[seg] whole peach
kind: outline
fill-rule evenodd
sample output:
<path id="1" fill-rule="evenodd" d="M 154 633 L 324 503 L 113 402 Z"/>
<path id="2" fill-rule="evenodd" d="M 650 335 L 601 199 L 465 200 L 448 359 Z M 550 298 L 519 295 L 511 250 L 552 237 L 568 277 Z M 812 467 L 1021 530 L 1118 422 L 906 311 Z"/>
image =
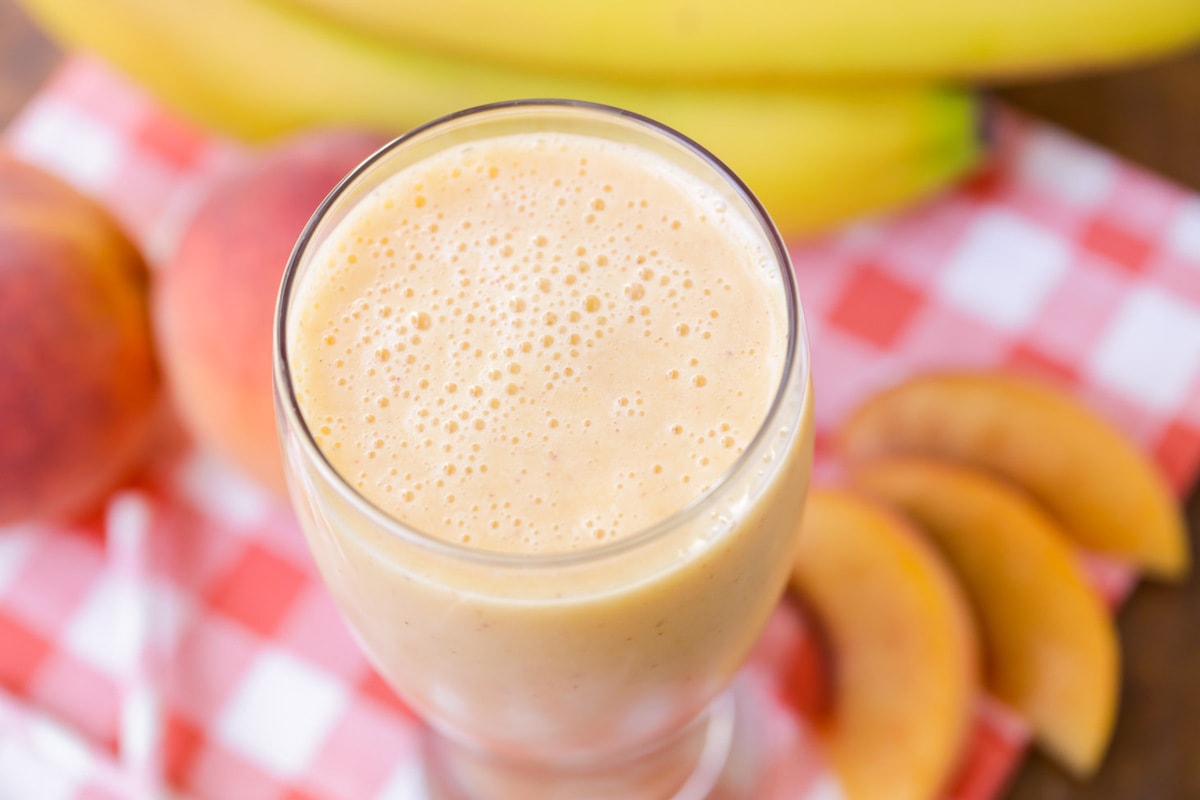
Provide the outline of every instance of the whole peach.
<path id="1" fill-rule="evenodd" d="M 303 228 L 326 195 L 355 166 L 385 142 L 378 136 L 358 132 L 321 130 L 284 141 L 256 155 L 210 188 L 185 230 L 178 247 L 164 269 L 153 299 L 154 321 L 170 389 L 184 423 L 195 438 L 268 487 L 282 494 L 285 488 L 275 428 L 271 373 L 274 307 L 285 264 Z"/>
<path id="2" fill-rule="evenodd" d="M 142 256 L 111 216 L 95 201 L 41 169 L 0 152 L 0 431 L 0 525 L 24 519 L 70 515 L 102 499 L 144 456 L 159 417 L 159 379 L 148 316 L 148 273 Z"/>

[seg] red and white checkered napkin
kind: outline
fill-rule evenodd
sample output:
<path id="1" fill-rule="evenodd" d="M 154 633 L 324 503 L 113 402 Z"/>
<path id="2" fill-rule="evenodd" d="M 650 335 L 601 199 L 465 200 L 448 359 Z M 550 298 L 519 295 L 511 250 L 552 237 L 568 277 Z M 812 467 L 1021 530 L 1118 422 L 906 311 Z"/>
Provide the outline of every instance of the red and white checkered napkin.
<path id="1" fill-rule="evenodd" d="M 204 453 L 194 453 L 113 499 L 104 519 L 70 526 L 30 526 L 0 531 L 0 800 L 149 797 L 158 774 L 175 795 L 216 800 L 403 800 L 412 794 L 415 722 L 366 664 L 335 614 L 288 510 Z M 887 221 L 864 224 L 792 250 L 813 340 L 818 430 L 826 433 L 855 402 L 881 384 L 923 367 L 1001 365 L 1050 377 L 1113 420 L 1155 458 L 1182 494 L 1200 465 L 1200 199 L 1048 127 L 1003 115 L 1000 152 L 993 168 L 955 192 Z M 15 150 L 65 176 L 112 208 L 155 259 L 165 252 L 207 177 L 243 156 L 233 145 L 211 139 L 161 111 L 136 90 L 94 62 L 76 59 L 60 70 L 6 134 Z M 788 752 L 777 800 L 840 796 L 801 720 L 784 712 L 811 698 L 816 657 L 800 617 L 784 608 L 773 622 L 754 662 L 775 696 L 774 745 Z M 950 796 L 956 800 L 989 800 L 999 793 L 1028 742 L 1023 724 L 985 698 L 966 765 Z M 1127 588 L 1127 570 L 1112 565 L 1095 571 L 1110 597 Z"/>

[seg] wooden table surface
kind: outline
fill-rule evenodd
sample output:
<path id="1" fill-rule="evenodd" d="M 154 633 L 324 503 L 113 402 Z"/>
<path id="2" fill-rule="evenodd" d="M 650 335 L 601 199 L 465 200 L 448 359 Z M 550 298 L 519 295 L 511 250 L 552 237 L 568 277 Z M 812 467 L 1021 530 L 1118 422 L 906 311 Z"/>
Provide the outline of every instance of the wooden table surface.
<path id="1" fill-rule="evenodd" d="M 1189 800 L 1200 797 L 1200 580 L 1191 580 L 1184 588 L 1143 586 L 1119 615 L 1126 664 L 1121 714 L 1111 752 L 1097 776 L 1085 783 L 1075 782 L 1038 755 L 1029 759 L 1006 796 L 1010 800 Z M 1103 146 L 1200 192 L 1200 47 L 1161 63 L 1103 75 L 997 89 L 1000 98 L 1062 125 Z M 0 125 L 1 129 L 59 60 L 60 54 L 33 26 L 12 0 L 0 0 Z M 1200 539 L 1200 488 L 1191 491 L 1187 512 L 1194 549 Z"/>

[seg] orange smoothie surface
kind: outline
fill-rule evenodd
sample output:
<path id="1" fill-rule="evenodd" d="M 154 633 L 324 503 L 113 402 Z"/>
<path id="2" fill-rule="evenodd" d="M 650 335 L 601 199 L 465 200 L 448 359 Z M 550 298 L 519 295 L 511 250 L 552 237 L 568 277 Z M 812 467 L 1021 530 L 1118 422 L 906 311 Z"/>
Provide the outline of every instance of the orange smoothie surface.
<path id="1" fill-rule="evenodd" d="M 687 506 L 717 482 L 758 432 L 777 391 L 787 350 L 788 321 L 782 280 L 762 233 L 700 180 L 635 147 L 577 135 L 554 133 L 505 136 L 452 148 L 393 175 L 350 211 L 318 251 L 298 285 L 286 335 L 289 361 L 299 407 L 318 445 L 338 472 L 370 501 L 412 528 L 445 540 L 503 552 L 560 552 L 596 546 L 640 531 Z"/>

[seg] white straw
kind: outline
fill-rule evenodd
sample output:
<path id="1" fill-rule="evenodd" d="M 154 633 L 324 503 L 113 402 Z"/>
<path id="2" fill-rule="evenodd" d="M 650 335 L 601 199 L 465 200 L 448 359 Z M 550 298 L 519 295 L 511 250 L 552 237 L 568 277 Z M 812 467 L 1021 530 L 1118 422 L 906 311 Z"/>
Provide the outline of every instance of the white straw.
<path id="1" fill-rule="evenodd" d="M 42 712 L 33 709 L 12 695 L 0 690 L 0 749 L 16 746 L 36 762 L 48 778 L 59 781 L 70 781 L 111 792 L 118 797 L 131 797 L 127 778 L 120 766 L 105 753 L 76 733 Z M 14 777 L 0 775 L 0 793 L 6 789 L 5 779 Z"/>
<path id="2" fill-rule="evenodd" d="M 134 798 L 153 800 L 163 797 L 162 716 L 159 697 L 159 660 L 156 656 L 152 625 L 153 596 L 147 554 L 151 513 L 150 502 L 137 492 L 125 492 L 115 497 L 109 504 L 106 520 L 108 551 L 113 578 L 116 582 L 123 623 L 129 626 L 129 661 L 122 683 L 122 698 L 120 712 L 119 755 Z"/>

